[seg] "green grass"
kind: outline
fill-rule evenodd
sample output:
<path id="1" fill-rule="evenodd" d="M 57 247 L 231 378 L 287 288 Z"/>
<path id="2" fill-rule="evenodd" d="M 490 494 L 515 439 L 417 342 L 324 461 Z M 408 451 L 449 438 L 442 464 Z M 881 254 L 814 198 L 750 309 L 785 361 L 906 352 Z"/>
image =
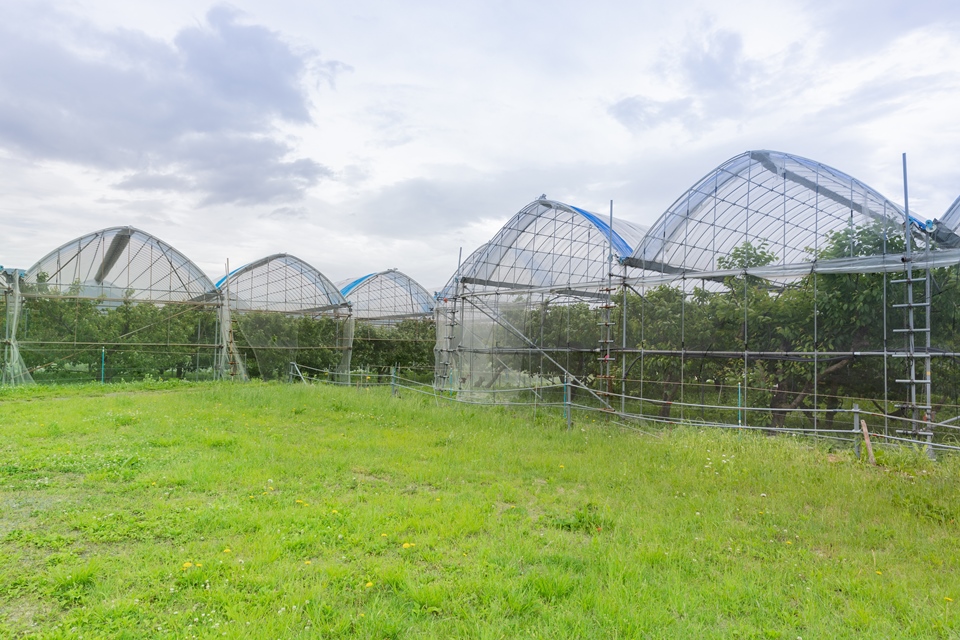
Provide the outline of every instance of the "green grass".
<path id="1" fill-rule="evenodd" d="M 647 436 L 582 417 L 569 432 L 561 418 L 541 412 L 449 405 L 415 394 L 393 399 L 386 390 L 294 386 L 160 383 L 153 385 L 2 391 L 0 401 L 0 636 L 54 638 L 148 637 L 317 638 L 957 638 L 960 634 L 960 464 L 955 458 L 932 463 L 914 451 L 882 451 L 880 467 L 867 467 L 847 453 L 794 439 L 682 428 Z"/>

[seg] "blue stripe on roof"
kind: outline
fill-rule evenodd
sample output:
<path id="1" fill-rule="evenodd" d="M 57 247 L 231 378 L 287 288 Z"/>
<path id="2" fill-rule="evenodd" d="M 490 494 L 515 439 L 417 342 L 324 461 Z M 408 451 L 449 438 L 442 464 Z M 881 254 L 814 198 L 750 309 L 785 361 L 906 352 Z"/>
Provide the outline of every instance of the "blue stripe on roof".
<path id="1" fill-rule="evenodd" d="M 373 273 L 366 275 L 359 278 L 347 285 L 341 290 L 341 294 L 345 297 L 355 288 L 360 284 L 365 281 L 378 274 L 376 273 Z"/>
<path id="2" fill-rule="evenodd" d="M 621 257 L 627 257 L 632 255 L 633 251 L 627 242 L 615 231 L 610 228 L 609 224 L 603 221 L 595 215 L 585 210 L 572 206 L 570 207 L 579 213 L 588 220 L 603 233 L 605 237 L 612 238 L 612 244 Z"/>
<path id="3" fill-rule="evenodd" d="M 230 272 L 215 283 L 215 286 L 218 290 L 221 286 L 228 278 L 246 267 L 248 265 L 243 265 Z"/>

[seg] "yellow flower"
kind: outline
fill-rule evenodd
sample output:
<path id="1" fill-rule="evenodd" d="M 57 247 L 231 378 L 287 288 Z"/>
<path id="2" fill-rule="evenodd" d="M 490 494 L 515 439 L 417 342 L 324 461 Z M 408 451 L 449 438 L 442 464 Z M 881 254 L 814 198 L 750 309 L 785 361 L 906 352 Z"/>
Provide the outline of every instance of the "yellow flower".
<path id="1" fill-rule="evenodd" d="M 563 464 L 561 464 L 560 463 L 559 468 L 565 468 Z"/>
<path id="2" fill-rule="evenodd" d="M 382 537 L 387 537 L 387 534 L 386 533 L 382 533 L 381 536 Z"/>
<path id="3" fill-rule="evenodd" d="M 303 500 L 299 499 L 295 500 L 295 502 L 299 504 L 303 504 L 304 502 Z"/>
<path id="4" fill-rule="evenodd" d="M 337 514 L 339 512 L 335 509 L 333 510 L 332 511 L 333 514 Z"/>
<path id="5" fill-rule="evenodd" d="M 304 560 L 304 564 L 309 565 L 312 563 L 310 560 L 306 560 L 305 562 Z"/>
<path id="6" fill-rule="evenodd" d="M 229 548 L 225 548 L 223 551 L 223 553 L 231 553 L 231 549 Z"/>
<path id="7" fill-rule="evenodd" d="M 953 599 L 949 597 L 944 597 L 944 600 L 948 602 L 953 602 Z"/>
<path id="8" fill-rule="evenodd" d="M 192 562 L 186 561 L 188 562 L 183 563 L 183 568 L 186 569 L 190 568 L 190 567 L 194 566 Z"/>
<path id="9" fill-rule="evenodd" d="M 200 563 L 196 563 L 195 566 L 199 568 L 200 567 L 202 567 L 202 564 Z"/>
<path id="10" fill-rule="evenodd" d="M 878 570 L 876 572 L 877 575 L 882 575 L 882 572 Z"/>
<path id="11" fill-rule="evenodd" d="M 368 581 L 365 586 L 367 588 L 369 588 L 373 586 L 373 583 L 369 581 Z"/>
<path id="12" fill-rule="evenodd" d="M 788 541 L 790 540 L 786 541 L 786 544 L 791 545 L 792 545 L 792 541 Z"/>
<path id="13" fill-rule="evenodd" d="M 406 542 L 401 546 L 405 549 L 415 546 L 415 544 L 413 543 Z"/>

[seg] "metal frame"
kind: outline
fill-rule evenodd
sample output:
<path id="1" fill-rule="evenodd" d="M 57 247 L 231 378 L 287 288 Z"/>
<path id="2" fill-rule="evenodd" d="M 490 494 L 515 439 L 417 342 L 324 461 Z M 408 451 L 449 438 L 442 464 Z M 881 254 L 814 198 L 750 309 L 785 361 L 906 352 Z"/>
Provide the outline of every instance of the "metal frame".
<path id="1" fill-rule="evenodd" d="M 883 435 L 892 438 L 890 425 L 899 425 L 903 437 L 925 443 L 934 423 L 934 405 L 951 415 L 960 413 L 960 402 L 934 398 L 933 362 L 953 368 L 960 346 L 933 342 L 934 270 L 960 266 L 960 238 L 947 223 L 952 215 L 960 220 L 958 203 L 939 221 L 921 221 L 898 205 L 860 181 L 827 165 L 789 154 L 766 150 L 746 152 L 720 165 L 674 202 L 646 233 L 611 216 L 608 225 L 597 225 L 598 215 L 542 198 L 521 210 L 491 240 L 468 257 L 438 296 L 435 388 L 468 400 L 544 402 L 543 390 L 565 384 L 585 390 L 599 408 L 635 417 L 715 423 L 704 416 L 711 410 L 729 424 L 783 430 L 762 420 L 764 414 L 797 415 L 789 424 L 799 431 L 826 434 L 833 431 L 826 419 L 870 400 L 884 410 L 874 412 Z M 872 274 L 883 283 L 875 313 L 882 340 L 838 350 L 824 313 L 834 313 L 837 303 L 829 298 L 838 281 Z M 770 328 L 754 315 L 759 295 L 777 297 L 807 282 L 812 310 L 798 330 L 809 334 L 809 347 L 780 350 L 757 347 Z M 703 344 L 702 327 L 694 316 L 697 299 L 724 292 L 732 281 L 741 284 L 740 350 Z M 839 370 L 882 358 L 882 380 L 877 380 L 877 399 L 834 397 Z M 808 389 L 794 390 L 764 387 L 762 371 L 772 359 L 803 369 L 812 379 Z M 675 335 L 652 335 L 658 305 L 650 294 L 673 289 L 678 299 Z M 739 363 L 739 382 L 706 380 L 703 363 L 711 359 Z M 656 377 L 651 362 L 675 359 L 676 382 Z M 563 336 L 549 336 L 557 327 L 544 321 L 548 307 L 567 317 Z M 601 364 L 595 374 L 575 376 L 573 368 L 590 356 Z M 591 345 L 579 315 L 585 307 L 595 318 Z M 784 411 L 764 404 L 775 393 L 790 399 Z M 675 384 L 669 400 L 650 396 L 652 390 Z M 752 250 L 759 255 L 757 264 L 733 264 Z M 896 379 L 907 389 L 891 388 L 893 372 L 902 372 Z M 723 402 L 704 402 L 707 388 Z M 879 238 L 877 246 L 867 244 L 868 230 Z M 887 338 L 904 334 L 903 348 Z M 620 324 L 619 346 L 614 341 L 615 324 Z M 616 323 L 611 312 L 618 305 L 622 308 Z M 667 410 L 667 404 L 678 407 L 678 416 Z"/>

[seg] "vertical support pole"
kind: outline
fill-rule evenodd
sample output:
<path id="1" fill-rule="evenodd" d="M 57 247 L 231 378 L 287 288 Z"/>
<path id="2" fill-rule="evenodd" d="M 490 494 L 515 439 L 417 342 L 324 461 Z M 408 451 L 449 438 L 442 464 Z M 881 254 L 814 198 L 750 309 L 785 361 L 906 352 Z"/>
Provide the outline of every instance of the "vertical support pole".
<path id="1" fill-rule="evenodd" d="M 645 310 L 646 306 L 645 301 L 647 290 L 642 284 L 640 287 L 640 308 L 641 312 L 640 327 L 640 366 L 639 403 L 639 412 L 642 417 L 644 414 L 644 389 L 645 367 L 645 338 L 646 334 L 645 321 Z"/>
<path id="2" fill-rule="evenodd" d="M 397 389 L 396 382 L 397 374 L 397 369 L 396 365 L 391 367 L 391 395 L 396 398 L 397 394 Z"/>
<path id="3" fill-rule="evenodd" d="M 105 384 L 105 347 L 102 347 L 101 360 L 101 378 L 100 380 L 101 384 Z"/>
<path id="4" fill-rule="evenodd" d="M 744 286 L 744 295 L 743 304 L 744 308 L 743 331 L 744 340 L 743 363 L 743 373 L 741 383 L 738 383 L 738 407 L 742 406 L 746 407 L 747 391 L 749 384 L 749 379 L 748 375 L 749 369 L 748 343 L 749 337 L 748 309 L 749 305 L 748 288 L 748 277 L 745 269 L 743 270 Z M 738 411 L 738 425 L 746 425 L 747 419 L 746 413 Z M 742 390 L 740 386 L 742 383 Z"/>
<path id="5" fill-rule="evenodd" d="M 888 325 L 888 288 L 889 284 L 888 275 L 885 271 L 883 277 L 883 382 L 884 402 L 883 406 L 884 422 L 884 435 L 889 435 L 889 367 L 888 360 L 889 356 Z M 888 252 L 888 219 L 887 204 L 885 200 L 883 212 L 883 238 L 882 253 L 885 257 Z M 864 204 L 866 207 L 867 196 L 865 191 L 864 196 Z"/>
<path id="6" fill-rule="evenodd" d="M 202 317 L 202 310 L 200 317 L 199 315 L 196 349 L 195 368 L 195 381 L 199 381 L 200 357 L 200 341 L 201 337 Z"/>
<path id="7" fill-rule="evenodd" d="M 744 341 L 743 402 L 744 411 L 742 424 L 747 425 L 748 417 L 745 409 L 747 405 L 747 395 L 749 387 L 749 363 L 748 359 L 749 343 L 749 302 L 748 287 L 749 279 L 746 270 L 748 265 L 743 263 L 744 295 L 744 313 L 743 336 Z M 744 212 L 744 242 L 748 243 L 750 238 L 749 233 L 751 198 L 753 185 L 752 178 L 752 169 L 754 164 L 751 160 L 747 170 L 747 182 L 746 205 Z"/>
<path id="8" fill-rule="evenodd" d="M 814 331 L 813 342 L 813 423 L 815 434 L 818 430 L 819 422 L 819 341 L 818 272 L 814 266 L 813 279 L 814 294 L 813 307 L 813 327 Z M 819 201 L 819 184 L 820 172 L 818 167 L 816 174 L 815 214 L 814 227 L 814 255 L 819 259 L 819 218 L 820 214 Z"/>
<path id="9" fill-rule="evenodd" d="M 860 415 L 859 411 L 860 409 L 858 404 L 854 403 L 852 408 L 853 420 L 853 426 L 852 431 L 856 434 L 860 431 Z M 860 441 L 858 436 L 854 435 L 854 450 L 856 458 L 859 459 L 861 455 L 860 450 Z"/>
<path id="10" fill-rule="evenodd" d="M 932 230 L 927 230 L 925 254 L 926 259 L 925 280 L 925 295 L 924 299 L 925 307 L 925 358 L 924 356 L 926 422 L 923 427 L 927 434 L 927 454 L 930 459 L 935 459 L 934 451 L 931 445 L 932 441 L 933 422 L 935 421 L 932 397 L 932 360 L 931 355 L 932 323 L 932 295 L 930 261 L 930 253 L 932 241 Z"/>
<path id="11" fill-rule="evenodd" d="M 813 318 L 814 332 L 813 347 L 814 351 L 813 356 L 813 423 L 815 434 L 818 430 L 819 386 L 819 361 L 818 357 L 819 349 L 818 290 L 818 272 L 814 269 L 813 276 L 813 288 L 814 292 L 813 309 Z"/>
<path id="12" fill-rule="evenodd" d="M 564 412 L 568 430 L 572 430 L 572 404 L 571 397 L 570 378 L 569 373 L 565 373 L 564 378 Z"/>
<path id="13" fill-rule="evenodd" d="M 626 277 L 626 267 L 623 267 L 622 285 L 622 331 L 621 374 L 621 414 L 626 414 L 626 399 L 627 393 L 626 382 L 627 356 L 626 352 L 627 346 L 627 328 L 628 316 L 627 309 L 628 301 Z"/>
<path id="14" fill-rule="evenodd" d="M 883 379 L 884 401 L 883 407 L 884 419 L 884 435 L 889 435 L 889 399 L 888 380 L 889 376 L 888 369 L 888 338 L 887 299 L 888 277 L 885 271 L 883 277 Z M 884 254 L 886 254 L 886 230 L 884 230 Z"/>
<path id="15" fill-rule="evenodd" d="M 742 382 L 738 382 L 738 392 L 737 401 L 738 413 L 737 411 L 738 419 L 738 426 L 743 426 L 742 413 Z"/>

